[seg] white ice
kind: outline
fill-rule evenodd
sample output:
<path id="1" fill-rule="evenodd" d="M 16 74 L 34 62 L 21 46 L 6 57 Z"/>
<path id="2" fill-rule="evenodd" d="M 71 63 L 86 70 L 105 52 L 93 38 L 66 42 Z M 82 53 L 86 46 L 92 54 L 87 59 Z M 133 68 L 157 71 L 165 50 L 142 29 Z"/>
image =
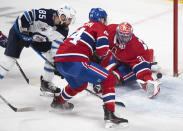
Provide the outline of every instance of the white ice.
<path id="1" fill-rule="evenodd" d="M 13 22 L 20 12 L 28 9 L 37 8 L 52 8 L 57 9 L 62 3 L 68 3 L 76 9 L 77 13 L 77 18 L 75 24 L 70 26 L 71 32 L 88 20 L 88 13 L 92 7 L 100 7 L 107 10 L 109 17 L 109 23 L 119 23 L 123 21 L 127 21 L 133 24 L 135 34 L 147 43 L 149 47 L 155 49 L 155 57 L 161 67 L 164 74 L 163 78 L 161 79 L 162 85 L 160 94 L 154 99 L 148 99 L 144 91 L 134 82 L 116 87 L 116 99 L 125 103 L 126 108 L 116 107 L 116 113 L 120 116 L 129 119 L 129 126 L 123 129 L 119 128 L 115 129 L 116 131 L 120 130 L 131 131 L 183 131 L 183 96 L 183 86 L 182 75 L 178 78 L 172 77 L 173 71 L 173 3 L 167 0 L 106 0 L 95 1 L 85 0 L 59 0 L 49 1 L 33 0 L 29 1 L 21 0 L 0 0 L 0 30 L 6 34 L 7 34 L 12 25 Z M 11 104 L 17 107 L 35 107 L 36 111 L 26 112 L 14 112 L 0 99 L 0 131 L 71 131 L 75 130 L 80 131 L 99 131 L 110 130 L 104 128 L 102 101 L 98 98 L 84 91 L 72 99 L 71 102 L 74 103 L 75 107 L 73 112 L 63 112 L 55 111 L 50 108 L 50 104 L 53 98 L 40 96 L 39 88 L 40 84 L 39 80 L 43 70 L 44 61 L 30 48 L 25 48 L 22 53 L 21 57 L 18 61 L 31 82 L 27 84 L 16 66 L 8 74 L 3 80 L 0 80 L 0 94 L 6 98 Z M 183 67 L 182 53 L 183 29 L 183 5 L 179 4 L 179 62 L 180 74 L 182 73 Z M 61 89 L 67 84 L 65 80 L 61 80 L 59 77 L 55 77 L 54 81 Z M 3 56 L 4 49 L 0 47 L 0 56 Z"/>

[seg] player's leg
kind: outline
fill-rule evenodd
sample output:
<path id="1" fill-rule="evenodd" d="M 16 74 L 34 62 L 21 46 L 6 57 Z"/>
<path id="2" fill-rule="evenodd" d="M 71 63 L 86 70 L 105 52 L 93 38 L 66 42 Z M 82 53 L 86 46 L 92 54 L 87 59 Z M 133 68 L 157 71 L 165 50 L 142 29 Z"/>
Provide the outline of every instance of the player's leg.
<path id="1" fill-rule="evenodd" d="M 128 82 L 136 80 L 136 76 L 135 75 L 132 71 L 132 70 L 128 65 L 124 64 L 122 64 L 122 65 L 118 67 L 118 68 L 113 71 L 113 73 L 117 78 L 117 84 L 124 83 L 128 83 Z M 101 89 L 101 86 L 99 85 L 95 85 L 97 86 L 93 86 L 93 90 L 97 93 L 100 93 Z"/>
<path id="2" fill-rule="evenodd" d="M 20 39 L 16 34 L 14 29 L 12 28 L 11 27 L 8 38 L 8 42 L 7 46 L 5 50 L 4 56 L 2 57 L 0 58 L 2 58 L 0 62 L 0 79 L 4 78 L 4 77 L 8 72 L 8 71 L 12 69 L 12 68 L 15 64 L 15 59 L 19 58 L 20 56 L 20 54 L 24 46 Z"/>
<path id="3" fill-rule="evenodd" d="M 136 80 L 136 76 L 135 73 L 133 73 L 132 69 L 127 65 L 126 64 L 122 64 L 122 65 L 118 67 L 118 68 L 113 71 L 113 73 L 117 76 L 118 80 L 119 81 L 123 83 L 128 83 L 128 82 Z"/>
<path id="4" fill-rule="evenodd" d="M 81 86 L 85 83 L 89 82 L 95 84 L 101 84 L 102 89 L 102 93 L 104 102 L 104 104 L 109 110 L 114 111 L 115 94 L 115 90 L 114 88 L 116 81 L 116 76 L 114 76 L 111 72 L 109 75 L 108 71 L 99 65 L 95 63 L 91 62 L 57 62 L 56 64 L 57 68 L 59 71 L 65 78 L 69 84 L 73 91 L 80 87 Z M 73 94 L 68 94 L 68 96 L 73 96 Z M 80 91 L 82 91 L 81 89 Z"/>
<path id="5" fill-rule="evenodd" d="M 104 105 L 104 118 L 107 123 L 114 124 L 126 123 L 129 121 L 128 120 L 121 118 L 117 117 L 114 115 L 115 109 L 115 89 L 114 87 L 116 83 L 116 75 L 115 77 L 112 73 L 108 73 L 108 71 L 99 65 L 95 63 L 91 62 L 62 62 L 64 63 L 59 62 L 61 63 L 56 63 L 57 68 L 66 79 L 68 81 L 69 85 L 64 88 L 60 96 L 60 102 L 63 103 L 69 100 L 78 93 L 82 91 L 87 87 L 87 83 L 85 82 L 89 82 L 95 84 L 101 84 L 102 89 L 102 93 Z"/>
<path id="6" fill-rule="evenodd" d="M 95 84 L 100 84 L 102 89 L 102 94 L 104 105 L 103 104 L 104 114 L 104 119 L 106 123 L 106 128 L 109 128 L 119 124 L 123 125 L 121 126 L 126 126 L 129 120 L 117 117 L 114 113 L 115 111 L 115 88 L 116 82 L 117 80 L 115 75 L 111 72 L 110 73 L 106 70 L 100 66 L 95 63 L 91 63 L 93 62 L 89 63 L 85 63 L 87 68 L 87 71 L 84 72 L 87 72 L 88 71 L 90 75 L 89 75 L 86 73 L 84 74 L 88 75 L 83 77 L 92 76 L 92 80 L 88 82 Z M 104 81 L 103 78 L 103 77 L 105 77 Z M 100 77 L 98 76 L 99 74 L 100 76 Z M 107 72 L 107 76 L 106 74 Z"/>
<path id="7" fill-rule="evenodd" d="M 45 61 L 44 67 L 44 71 L 43 76 L 42 74 L 40 78 L 41 84 L 40 90 L 44 93 L 44 92 L 48 92 L 52 93 L 59 87 L 56 87 L 52 81 L 54 77 L 55 68 L 54 67 L 50 65 L 50 63 L 54 64 L 53 61 L 54 59 L 53 58 L 54 54 L 53 54 L 52 50 L 47 51 L 45 54 L 44 52 L 45 58 L 50 62 Z"/>
<path id="8" fill-rule="evenodd" d="M 56 54 L 56 52 L 58 48 L 62 42 L 61 41 L 57 41 L 55 40 L 51 42 L 51 46 L 49 48 L 49 45 L 46 49 L 48 48 L 50 50 L 44 50 L 46 51 L 45 53 L 45 57 L 49 62 L 45 61 L 44 68 L 44 72 L 42 76 L 41 77 L 41 86 L 40 90 L 43 92 L 49 92 L 53 93 L 58 87 L 56 87 L 52 81 L 54 77 L 55 72 L 55 68 L 53 67 L 54 63 L 54 57 Z M 53 64 L 52 65 L 49 65 L 51 64 L 49 63 Z"/>

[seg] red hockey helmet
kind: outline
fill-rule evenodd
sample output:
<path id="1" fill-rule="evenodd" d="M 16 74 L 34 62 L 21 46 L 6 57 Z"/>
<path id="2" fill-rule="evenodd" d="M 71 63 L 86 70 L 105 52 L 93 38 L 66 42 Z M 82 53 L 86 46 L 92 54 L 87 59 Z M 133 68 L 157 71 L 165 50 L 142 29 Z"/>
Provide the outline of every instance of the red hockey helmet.
<path id="1" fill-rule="evenodd" d="M 132 37 L 133 31 L 133 29 L 131 25 L 127 22 L 123 22 L 119 24 L 116 31 L 116 35 L 117 39 L 119 42 L 120 43 L 126 43 L 130 41 Z"/>

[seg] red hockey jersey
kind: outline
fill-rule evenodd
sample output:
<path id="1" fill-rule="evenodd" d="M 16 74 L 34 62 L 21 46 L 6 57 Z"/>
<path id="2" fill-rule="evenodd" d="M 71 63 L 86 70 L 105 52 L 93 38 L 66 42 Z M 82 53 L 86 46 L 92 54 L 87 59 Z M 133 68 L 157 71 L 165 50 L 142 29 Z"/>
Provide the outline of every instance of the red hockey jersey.
<path id="1" fill-rule="evenodd" d="M 147 79 L 152 79 L 150 76 L 152 73 L 150 69 L 150 62 L 149 64 L 150 58 L 149 51 L 147 46 L 143 41 L 138 38 L 137 38 L 133 33 L 132 38 L 128 43 L 124 44 L 119 44 L 116 39 L 116 29 L 118 25 L 119 24 L 110 24 L 112 25 L 108 25 L 108 29 L 110 45 L 110 49 L 113 55 L 118 62 L 122 62 L 130 66 L 135 74 L 136 74 L 136 77 L 140 79 L 145 79 L 142 77 L 147 76 L 149 76 Z M 103 66 L 107 66 L 103 63 Z M 109 58 L 111 57 L 107 56 L 105 56 Z M 111 54 L 109 53 L 108 53 L 109 55 Z"/>
<path id="2" fill-rule="evenodd" d="M 107 26 L 99 22 L 96 22 L 90 21 L 86 23 L 83 26 L 79 28 L 71 35 L 65 40 L 63 44 L 62 43 L 57 51 L 55 58 L 55 62 L 77 62 L 75 61 L 83 62 L 87 62 L 91 61 L 92 57 L 94 51 L 96 51 L 99 56 L 103 56 L 109 49 L 109 43 L 107 30 Z"/>

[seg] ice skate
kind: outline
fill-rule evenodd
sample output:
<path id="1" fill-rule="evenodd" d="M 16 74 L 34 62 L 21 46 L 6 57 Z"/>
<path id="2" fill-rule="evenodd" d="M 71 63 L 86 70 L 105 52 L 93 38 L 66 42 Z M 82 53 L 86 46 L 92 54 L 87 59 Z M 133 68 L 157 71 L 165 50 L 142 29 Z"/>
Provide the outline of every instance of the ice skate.
<path id="1" fill-rule="evenodd" d="M 54 96 L 54 92 L 58 89 L 60 89 L 58 87 L 54 86 L 54 84 L 50 82 L 44 80 L 42 75 L 40 78 L 41 83 L 40 90 L 41 91 L 40 95 L 42 96 L 46 96 L 53 97 Z"/>
<path id="2" fill-rule="evenodd" d="M 93 85 L 93 91 L 97 94 L 102 93 L 102 89 L 100 85 Z"/>
<path id="3" fill-rule="evenodd" d="M 51 104 L 51 107 L 55 109 L 60 109 L 64 111 L 65 109 L 65 111 L 67 110 L 71 110 L 75 107 L 74 106 L 73 104 L 68 102 L 62 103 L 60 102 L 56 96 L 55 96 Z"/>
<path id="4" fill-rule="evenodd" d="M 117 126 L 124 127 L 128 126 L 128 120 L 123 118 L 118 118 L 120 117 L 115 116 L 114 112 L 107 110 L 105 106 L 103 106 L 104 112 L 104 118 L 105 124 L 105 128 L 113 128 Z"/>

